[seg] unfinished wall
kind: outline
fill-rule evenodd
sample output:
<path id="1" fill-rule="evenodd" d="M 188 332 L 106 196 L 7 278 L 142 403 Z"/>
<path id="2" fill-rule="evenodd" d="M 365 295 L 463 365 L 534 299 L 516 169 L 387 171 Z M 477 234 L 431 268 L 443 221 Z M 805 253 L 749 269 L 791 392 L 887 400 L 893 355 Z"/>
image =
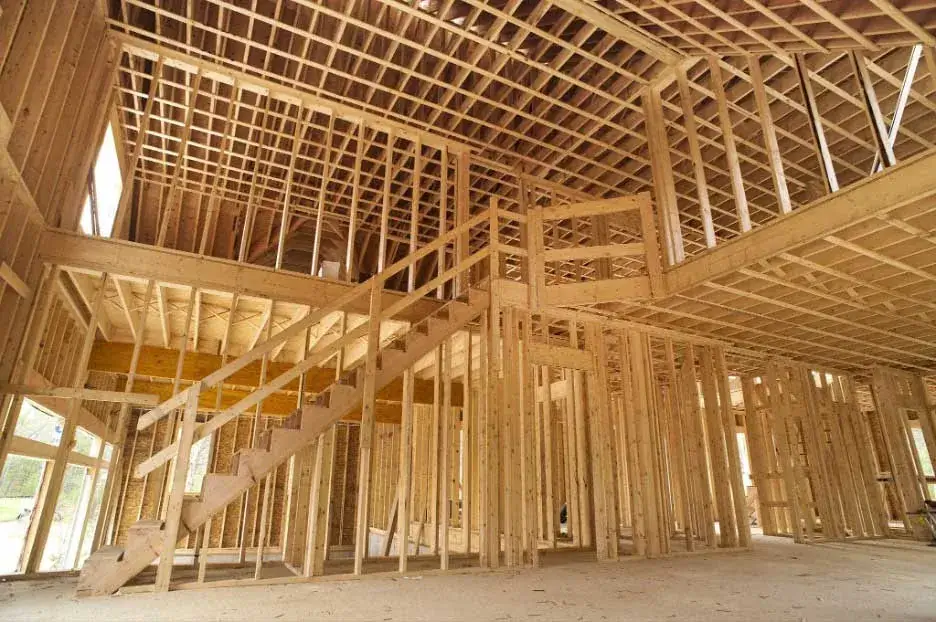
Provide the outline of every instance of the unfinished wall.
<path id="1" fill-rule="evenodd" d="M 106 39 L 104 18 L 94 0 L 35 2 L 20 1 L 5 3 L 0 20 L 0 177 L 0 253 L 4 276 L 0 281 L 0 380 L 8 380 L 21 347 L 31 309 L 38 299 L 41 266 L 36 259 L 39 235 L 45 225 L 75 228 L 85 196 L 87 174 L 104 128 L 116 54 L 115 46 Z M 31 334 L 39 334 L 43 329 L 42 322 L 35 322 Z"/>
<path id="2" fill-rule="evenodd" d="M 933 415 L 927 404 L 927 390 L 923 377 L 897 370 L 876 367 L 869 378 L 858 378 L 838 371 L 792 364 L 770 363 L 762 376 L 742 378 L 746 410 L 745 420 L 752 475 L 758 491 L 758 517 L 765 534 L 790 535 L 798 541 L 905 536 L 929 538 L 918 515 L 924 500 L 933 498 L 935 480 L 932 467 L 936 452 Z"/>

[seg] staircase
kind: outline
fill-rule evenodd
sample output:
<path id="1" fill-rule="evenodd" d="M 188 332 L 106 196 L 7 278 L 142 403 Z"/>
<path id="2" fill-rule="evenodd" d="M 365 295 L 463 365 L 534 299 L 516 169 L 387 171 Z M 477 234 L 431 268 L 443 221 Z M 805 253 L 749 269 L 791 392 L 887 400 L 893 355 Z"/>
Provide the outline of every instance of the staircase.
<path id="1" fill-rule="evenodd" d="M 230 474 L 210 473 L 205 476 L 200 496 L 183 500 L 177 541 L 181 541 L 215 514 L 240 497 L 244 491 L 261 482 L 266 474 L 313 441 L 331 425 L 362 405 L 365 368 L 360 366 L 347 372 L 337 381 L 317 396 L 314 404 L 304 406 L 285 421 L 282 427 L 270 429 L 262 434 L 257 447 L 243 449 L 235 454 Z M 406 334 L 379 350 L 375 386 L 378 391 L 477 317 L 489 306 L 489 295 L 487 291 L 470 289 L 467 297 L 449 302 L 418 323 L 411 326 Z M 114 592 L 152 563 L 160 555 L 165 539 L 164 522 L 151 520 L 138 522 L 130 528 L 125 549 L 117 547 L 103 547 L 91 555 L 82 568 L 77 593 L 83 596 L 106 595 Z"/>
<path id="2" fill-rule="evenodd" d="M 481 212 L 352 289 L 326 307 L 317 310 L 140 416 L 136 428 L 142 430 L 179 409 L 183 409 L 179 438 L 137 466 L 134 475 L 139 478 L 175 460 L 164 520 L 138 522 L 129 529 L 126 548 L 104 547 L 94 552 L 83 564 L 77 594 L 84 596 L 112 594 L 162 555 L 156 578 L 156 590 L 168 590 L 174 552 L 178 543 L 299 450 L 311 444 L 327 428 L 363 404 L 366 392 L 371 401 L 376 393 L 487 309 L 490 303 L 489 292 L 471 287 L 472 270 L 492 256 L 491 244 L 458 261 L 440 274 L 384 308 L 383 295 L 388 279 L 407 269 L 414 270 L 418 261 L 470 238 L 472 227 L 496 227 L 499 212 L 492 209 Z M 315 403 L 304 406 L 286 420 L 282 427 L 269 430 L 259 437 L 255 446 L 236 452 L 230 474 L 207 473 L 199 497 L 184 496 L 184 477 L 191 445 L 255 406 L 311 368 L 324 364 L 358 339 L 367 338 L 367 356 L 364 364 L 344 372 L 337 381 L 317 395 Z M 304 360 L 267 382 L 233 405 L 199 424 L 196 419 L 200 392 L 217 386 L 252 362 L 270 354 L 288 340 L 299 336 L 334 312 L 361 307 L 362 300 L 369 300 L 368 320 L 322 348 L 307 352 Z M 405 334 L 381 345 L 381 321 L 394 317 L 442 288 L 451 281 L 463 295 L 446 303 L 410 326 Z"/>

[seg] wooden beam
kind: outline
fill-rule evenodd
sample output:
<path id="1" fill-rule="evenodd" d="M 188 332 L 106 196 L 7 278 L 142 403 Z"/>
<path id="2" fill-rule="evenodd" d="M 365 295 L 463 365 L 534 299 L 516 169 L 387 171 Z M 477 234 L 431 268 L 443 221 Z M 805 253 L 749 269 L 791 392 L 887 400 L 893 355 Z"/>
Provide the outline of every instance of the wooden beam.
<path id="1" fill-rule="evenodd" d="M 646 252 L 644 243 L 610 244 L 585 247 L 577 247 L 545 250 L 542 254 L 544 261 L 557 261 L 590 260 L 608 258 L 642 256 Z"/>
<path id="2" fill-rule="evenodd" d="M 648 299 L 651 295 L 651 286 L 650 279 L 644 276 L 561 284 L 546 286 L 544 293 L 546 306 L 568 306 L 592 304 L 625 300 Z"/>
<path id="3" fill-rule="evenodd" d="M 917 202 L 936 203 L 936 180 L 931 173 L 936 167 L 936 151 L 931 151 L 902 162 L 877 176 L 858 182 L 833 195 L 825 197 L 780 218 L 743 236 L 732 240 L 667 272 L 665 276 L 667 295 L 674 295 L 706 281 L 711 280 L 807 243 L 833 234 L 837 231 L 885 212 Z"/>
<path id="4" fill-rule="evenodd" d="M 133 344 L 96 341 L 92 349 L 88 365 L 90 370 L 124 375 L 132 360 Z M 153 378 L 173 379 L 176 372 L 177 350 L 152 346 L 142 346 L 136 375 Z M 220 368 L 223 362 L 222 356 L 187 350 L 182 361 L 181 380 L 185 382 L 196 382 Z M 314 394 L 322 391 L 334 382 L 334 369 L 327 367 L 314 367 L 305 372 L 305 391 Z M 224 384 L 247 387 L 259 387 L 261 363 L 255 360 L 227 378 Z M 403 402 L 402 380 L 396 379 L 376 394 L 379 401 Z M 416 379 L 414 383 L 414 401 L 420 404 L 432 404 L 432 380 Z M 270 361 L 268 365 L 268 377 L 276 377 L 292 368 L 294 364 Z M 141 392 L 163 394 L 156 382 L 142 384 L 138 382 L 138 386 L 147 386 Z M 297 380 L 284 385 L 282 391 L 293 393 L 300 389 Z M 455 383 L 457 389 L 453 397 L 453 406 L 462 406 L 460 394 L 461 388 L 460 383 Z M 241 391 L 226 388 L 230 396 L 240 395 Z"/>
<path id="5" fill-rule="evenodd" d="M 0 280 L 6 283 L 24 299 L 29 299 L 31 296 L 31 289 L 21 277 L 17 274 L 15 270 L 4 261 L 0 262 Z"/>
<path id="6" fill-rule="evenodd" d="M 90 401 L 101 401 L 113 403 L 123 403 L 146 406 L 154 406 L 158 404 L 158 395 L 147 393 L 100 390 L 85 388 L 63 387 L 49 387 L 12 384 L 0 385 L 0 394 L 15 394 L 29 397 L 42 396 L 70 399 L 78 399 Z"/>
<path id="7" fill-rule="evenodd" d="M 638 49 L 667 65 L 673 65 L 682 60 L 683 55 L 657 40 L 643 30 L 594 5 L 583 0 L 552 0 L 552 4 Z"/>
<path id="8" fill-rule="evenodd" d="M 530 362 L 535 365 L 574 369 L 584 371 L 594 371 L 592 358 L 590 353 L 576 348 L 538 343 L 529 343 L 529 352 Z"/>
<path id="9" fill-rule="evenodd" d="M 650 201 L 650 193 L 643 192 L 632 195 L 626 195 L 610 199 L 603 199 L 570 204 L 556 205 L 540 208 L 541 218 L 545 220 L 560 220 L 576 217 L 597 216 L 613 214 L 626 211 L 635 211 L 640 209 L 643 204 Z M 511 217 L 518 218 L 517 214 L 510 213 Z"/>
<path id="10" fill-rule="evenodd" d="M 127 278 L 142 280 L 153 279 L 159 282 L 194 287 L 207 292 L 236 293 L 243 296 L 251 296 L 306 305 L 316 308 L 328 306 L 347 293 L 354 285 L 287 271 L 276 271 L 270 268 L 114 239 L 84 236 L 80 234 L 57 229 L 47 229 L 40 238 L 39 247 L 42 260 L 93 273 L 113 272 Z M 439 307 L 442 303 L 429 299 L 423 299 L 404 310 L 394 318 L 409 321 L 418 321 Z M 366 296 L 361 296 L 359 301 L 348 304 L 347 311 L 367 313 Z M 385 291 L 383 295 L 386 309 L 403 298 L 403 294 Z"/>

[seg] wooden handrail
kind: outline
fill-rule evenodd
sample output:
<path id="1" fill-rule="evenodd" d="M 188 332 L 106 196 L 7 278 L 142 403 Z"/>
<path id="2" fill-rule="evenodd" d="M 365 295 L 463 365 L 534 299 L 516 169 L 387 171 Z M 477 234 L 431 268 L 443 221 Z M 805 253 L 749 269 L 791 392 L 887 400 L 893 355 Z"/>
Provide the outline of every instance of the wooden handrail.
<path id="1" fill-rule="evenodd" d="M 316 366 L 334 356 L 336 351 L 366 333 L 368 322 L 364 322 L 353 330 L 332 342 L 324 349 L 318 351 L 249 394 L 233 405 L 213 416 L 210 420 L 199 425 L 195 430 L 194 442 L 200 440 L 238 416 L 247 409 L 257 404 L 275 391 L 281 388 L 312 367 Z M 144 476 L 175 456 L 178 443 L 174 442 L 139 464 L 135 470 L 135 477 Z"/>
<path id="2" fill-rule="evenodd" d="M 315 352 L 299 363 L 250 393 L 239 401 L 198 426 L 194 434 L 194 443 L 204 438 L 249 408 L 256 405 L 309 369 L 326 361 L 351 342 L 367 334 L 373 317 L 369 317 L 366 321 L 327 345 L 324 349 Z M 470 268 L 490 255 L 490 248 L 484 248 L 407 295 L 386 309 L 380 316 L 390 317 L 414 304 L 435 288 Z M 207 388 L 209 381 L 216 384 L 262 354 L 256 355 L 252 351 L 219 369 L 162 404 L 162 408 L 179 396 L 184 395 L 187 399 L 189 391 L 197 384 L 201 390 Z M 142 477 L 172 459 L 178 451 L 179 444 L 175 441 L 139 464 L 135 470 L 135 477 Z M 487 216 L 485 212 L 476 216 L 436 241 L 441 243 L 484 221 Z M 376 275 L 341 298 L 340 302 L 345 305 L 358 297 L 364 288 L 368 290 L 379 285 Z M 431 253 L 438 247 L 435 242 L 390 267 L 397 270 Z M 277 345 L 273 338 L 254 349 L 268 351 Z M 317 316 L 335 311 L 333 306 L 327 312 L 317 311 Z M 303 321 L 280 334 L 293 331 Z M 390 270 L 381 273 L 385 278 Z M 144 415 L 150 415 L 160 407 Z"/>
<path id="3" fill-rule="evenodd" d="M 384 311 L 389 318 L 415 303 L 432 290 L 436 288 L 441 284 L 451 279 L 455 276 L 463 272 L 490 255 L 490 248 L 486 247 L 463 261 L 458 265 L 447 270 L 440 275 L 429 281 L 389 307 Z"/>
<path id="4" fill-rule="evenodd" d="M 301 334 L 307 328 L 320 321 L 328 314 L 341 309 L 361 297 L 369 293 L 374 281 L 382 285 L 387 279 L 415 262 L 436 251 L 443 245 L 452 241 L 458 236 L 485 221 L 488 214 L 485 210 L 445 234 L 428 245 L 394 263 L 383 271 L 360 284 L 338 299 L 335 303 L 311 313 L 301 321 L 278 333 L 271 338 L 201 379 L 202 389 L 210 389 L 247 365 L 275 348 L 286 341 Z M 172 411 L 185 403 L 191 387 L 179 392 L 149 411 L 140 416 L 137 423 L 137 430 L 145 429 Z M 411 295 L 395 304 L 392 308 L 405 309 L 416 301 L 411 299 L 407 304 L 399 305 L 413 296 Z M 396 312 L 389 311 L 383 315 L 391 318 Z"/>
<path id="5" fill-rule="evenodd" d="M 419 249 L 415 252 L 401 259 L 388 267 L 382 272 L 372 277 L 385 281 L 411 264 L 435 252 L 442 246 L 451 241 L 458 236 L 466 232 L 471 228 L 479 225 L 487 220 L 489 211 L 485 210 L 477 214 L 467 221 L 455 228 L 450 230 L 440 237 L 431 243 Z"/>

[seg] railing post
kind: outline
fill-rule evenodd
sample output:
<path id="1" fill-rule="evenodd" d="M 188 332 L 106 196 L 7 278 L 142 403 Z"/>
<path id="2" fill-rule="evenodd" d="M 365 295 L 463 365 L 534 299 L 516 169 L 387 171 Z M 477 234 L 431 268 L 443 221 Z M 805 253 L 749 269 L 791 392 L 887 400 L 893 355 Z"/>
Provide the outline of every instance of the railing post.
<path id="1" fill-rule="evenodd" d="M 197 382 L 190 387 L 183 417 L 177 455 L 173 472 L 164 528 L 163 544 L 156 576 L 155 591 L 160 592 L 168 591 L 171 577 L 175 550 L 179 537 L 182 507 L 185 493 L 185 485 L 196 421 L 199 395 L 201 391 L 201 382 Z"/>

